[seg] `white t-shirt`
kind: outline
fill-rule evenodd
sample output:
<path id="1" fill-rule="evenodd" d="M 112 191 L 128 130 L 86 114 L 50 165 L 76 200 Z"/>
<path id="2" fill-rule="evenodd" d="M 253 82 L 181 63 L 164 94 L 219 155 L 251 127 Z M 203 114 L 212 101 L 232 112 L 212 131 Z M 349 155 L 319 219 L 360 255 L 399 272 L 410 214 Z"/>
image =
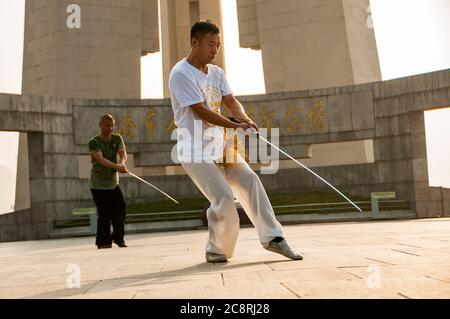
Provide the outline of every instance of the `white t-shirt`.
<path id="1" fill-rule="evenodd" d="M 204 102 L 209 109 L 221 113 L 222 96 L 233 94 L 226 79 L 224 72 L 220 67 L 208 63 L 208 73 L 206 74 L 192 65 L 185 58 L 175 65 L 171 71 L 169 78 L 169 86 L 174 116 L 174 123 L 177 127 L 177 140 L 178 160 L 182 162 L 191 162 L 212 161 L 217 160 L 223 156 L 224 135 L 224 128 L 210 124 L 201 120 L 189 106 Z"/>

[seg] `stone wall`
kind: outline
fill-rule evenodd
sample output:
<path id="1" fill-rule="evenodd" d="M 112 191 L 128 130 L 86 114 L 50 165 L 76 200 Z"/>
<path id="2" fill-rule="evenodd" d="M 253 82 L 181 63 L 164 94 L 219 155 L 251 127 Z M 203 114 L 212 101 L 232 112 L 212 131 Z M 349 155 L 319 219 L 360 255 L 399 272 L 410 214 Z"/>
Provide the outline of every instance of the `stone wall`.
<path id="1" fill-rule="evenodd" d="M 428 186 L 427 160 L 425 138 L 424 111 L 450 106 L 450 70 L 382 82 L 315 90 L 277 93 L 240 98 L 248 113 L 263 127 L 280 127 L 280 146 L 298 158 L 308 158 L 311 144 L 373 139 L 374 163 L 316 167 L 315 171 L 343 191 L 367 196 L 374 191 L 396 191 L 399 198 L 409 200 L 418 217 L 450 216 L 450 190 Z M 0 215 L 0 237 L 1 241 L 46 238 L 55 219 L 70 218 L 72 209 L 93 205 L 86 178 L 80 178 L 78 156 L 87 154 L 87 139 L 98 132 L 98 116 L 105 112 L 115 113 L 117 120 L 117 130 L 124 136 L 128 152 L 134 155 L 136 165 L 154 173 L 143 175 L 151 177 L 151 181 L 177 198 L 200 194 L 186 175 L 176 173 L 168 175 L 165 166 L 173 164 L 169 154 L 175 142 L 169 138 L 174 124 L 169 100 L 129 100 L 73 99 L 56 97 L 0 94 L 0 130 L 26 132 L 28 136 L 28 153 L 31 209 Z M 299 167 L 281 170 L 275 175 L 260 175 L 268 191 L 294 191 L 326 190 L 327 186 Z M 130 178 L 121 178 L 121 185 L 129 202 L 138 202 L 162 199 L 159 194 L 150 190 L 147 186 Z"/>

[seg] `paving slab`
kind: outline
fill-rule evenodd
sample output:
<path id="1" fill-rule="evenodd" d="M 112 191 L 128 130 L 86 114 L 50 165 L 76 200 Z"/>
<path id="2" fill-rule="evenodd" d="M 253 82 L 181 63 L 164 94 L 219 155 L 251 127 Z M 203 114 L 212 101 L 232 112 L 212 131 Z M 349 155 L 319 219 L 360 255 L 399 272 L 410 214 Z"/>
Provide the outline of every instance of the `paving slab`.
<path id="1" fill-rule="evenodd" d="M 139 299 L 192 298 L 217 299 L 244 298 L 248 299 L 335 298 L 450 298 L 450 218 L 433 219 L 290 225 L 284 227 L 286 237 L 291 246 L 304 254 L 304 261 L 292 261 L 262 248 L 254 228 L 246 227 L 241 229 L 234 256 L 227 263 L 215 264 L 206 263 L 204 250 L 208 234 L 207 230 L 132 234 L 126 236 L 128 247 L 97 250 L 94 244 L 94 237 L 83 237 L 34 241 L 0 243 L 0 298 L 57 298 L 96 299 L 100 298 Z"/>

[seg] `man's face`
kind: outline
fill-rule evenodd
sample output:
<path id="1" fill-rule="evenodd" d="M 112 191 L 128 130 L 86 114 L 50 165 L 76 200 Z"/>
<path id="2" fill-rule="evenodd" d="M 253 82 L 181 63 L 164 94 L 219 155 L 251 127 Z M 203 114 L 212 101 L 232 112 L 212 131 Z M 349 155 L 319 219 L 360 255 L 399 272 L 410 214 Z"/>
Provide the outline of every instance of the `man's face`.
<path id="1" fill-rule="evenodd" d="M 212 63 L 215 59 L 218 53 L 221 43 L 220 34 L 215 34 L 209 33 L 205 35 L 200 39 L 193 38 L 192 42 L 192 46 L 196 56 L 205 64 Z"/>
<path id="2" fill-rule="evenodd" d="M 110 136 L 114 130 L 115 124 L 113 120 L 105 119 L 107 120 L 103 120 L 100 124 L 101 132 L 103 136 Z"/>

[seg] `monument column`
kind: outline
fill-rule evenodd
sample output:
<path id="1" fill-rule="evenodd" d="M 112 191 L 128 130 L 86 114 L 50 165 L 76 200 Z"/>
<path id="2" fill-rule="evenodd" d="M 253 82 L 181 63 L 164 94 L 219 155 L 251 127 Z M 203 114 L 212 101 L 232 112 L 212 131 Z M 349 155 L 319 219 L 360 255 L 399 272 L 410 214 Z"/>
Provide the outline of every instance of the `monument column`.
<path id="1" fill-rule="evenodd" d="M 111 1 L 85 0 L 77 4 L 67 0 L 26 0 L 25 13 L 25 33 L 22 94 L 43 95 L 50 95 L 64 97 L 93 98 L 140 98 L 140 55 L 159 51 L 158 12 L 157 0 L 129 0 Z"/>
<path id="2" fill-rule="evenodd" d="M 221 0 L 160 0 L 161 9 L 161 22 L 162 48 L 163 70 L 163 77 L 164 97 L 169 97 L 168 80 L 171 69 L 177 62 L 188 55 L 190 50 L 190 31 L 193 24 L 201 19 L 209 19 L 214 21 L 221 29 L 223 38 L 223 31 L 221 13 Z M 223 44 L 214 63 L 224 68 L 224 64 Z"/>
<path id="3" fill-rule="evenodd" d="M 237 0 L 240 37 L 240 45 L 244 47 L 262 50 L 262 55 L 266 87 L 266 93 L 343 86 L 382 80 L 381 76 L 373 28 L 371 22 L 369 0 L 294 0 Z"/>

